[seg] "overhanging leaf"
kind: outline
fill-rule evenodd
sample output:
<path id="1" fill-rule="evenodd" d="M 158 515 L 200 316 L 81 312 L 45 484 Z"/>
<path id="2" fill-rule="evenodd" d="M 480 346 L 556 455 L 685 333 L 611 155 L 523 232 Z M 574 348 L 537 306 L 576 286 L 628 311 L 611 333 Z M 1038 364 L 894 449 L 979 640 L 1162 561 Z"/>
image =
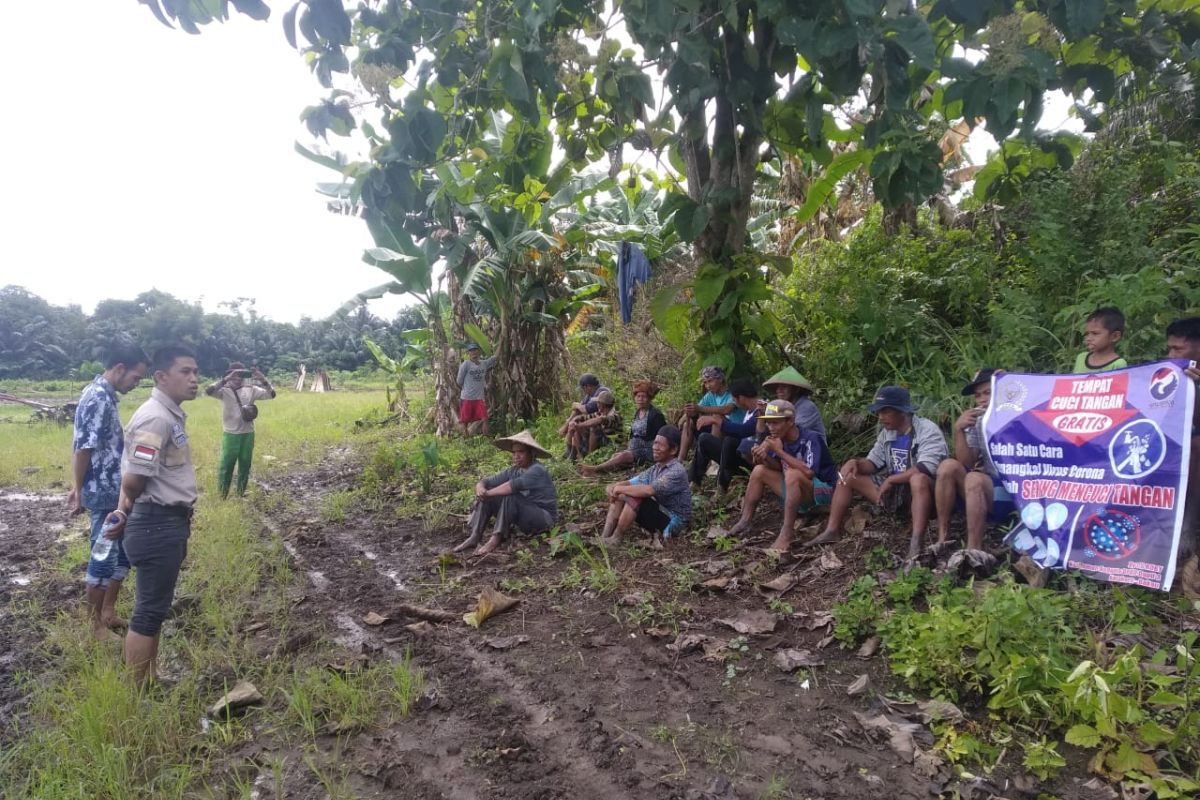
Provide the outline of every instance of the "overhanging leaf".
<path id="1" fill-rule="evenodd" d="M 834 158 L 819 179 L 810 184 L 805 202 L 794 215 L 797 221 L 801 223 L 806 222 L 813 217 L 834 191 L 842 178 L 859 167 L 871 163 L 872 151 L 859 149 L 845 152 Z"/>

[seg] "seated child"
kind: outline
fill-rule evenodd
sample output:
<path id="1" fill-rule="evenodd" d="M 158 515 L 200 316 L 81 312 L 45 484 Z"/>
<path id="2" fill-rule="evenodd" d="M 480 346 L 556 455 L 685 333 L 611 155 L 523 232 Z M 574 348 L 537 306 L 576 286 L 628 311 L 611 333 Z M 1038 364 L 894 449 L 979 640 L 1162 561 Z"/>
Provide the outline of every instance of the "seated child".
<path id="1" fill-rule="evenodd" d="M 594 398 L 597 410 L 577 416 L 568 422 L 568 457 L 573 460 L 608 444 L 610 436 L 619 433 L 622 422 L 620 414 L 615 405 L 615 398 L 609 390 L 605 389 L 597 393 Z"/>
<path id="2" fill-rule="evenodd" d="M 944 459 L 939 466 L 935 486 L 935 499 L 937 514 L 938 545 L 947 541 L 951 519 L 960 499 L 965 509 L 968 549 L 981 550 L 988 522 L 1000 522 L 1017 510 L 1016 506 L 1003 486 L 999 473 L 986 449 L 981 420 L 991 400 L 991 379 L 997 370 L 986 368 L 978 371 L 962 391 L 963 396 L 974 396 L 974 406 L 961 414 L 953 426 L 954 456 Z"/>
<path id="3" fill-rule="evenodd" d="M 850 459 L 841 468 L 831 504 L 831 512 L 825 531 L 805 546 L 825 544 L 837 541 L 855 493 L 872 503 L 889 506 L 898 512 L 909 511 L 912 524 L 908 557 L 912 558 L 919 554 L 922 536 L 933 512 L 933 484 L 939 465 L 949 454 L 941 431 L 933 421 L 915 415 L 909 391 L 901 386 L 883 386 L 867 409 L 877 415 L 881 427 L 875 443 L 867 457 Z"/>
<path id="4" fill-rule="evenodd" d="M 807 512 L 817 505 L 829 505 L 837 475 L 836 467 L 822 437 L 811 431 L 805 431 L 796 424 L 794 406 L 786 400 L 773 400 L 767 404 L 760 416 L 768 427 L 768 437 L 753 449 L 756 465 L 752 471 L 743 502 L 740 520 L 729 530 L 730 535 L 739 535 L 750 530 L 754 513 L 765 487 L 781 498 L 784 506 L 783 522 L 778 536 L 769 549 L 784 553 L 790 546 L 796 519 L 800 511 Z"/>

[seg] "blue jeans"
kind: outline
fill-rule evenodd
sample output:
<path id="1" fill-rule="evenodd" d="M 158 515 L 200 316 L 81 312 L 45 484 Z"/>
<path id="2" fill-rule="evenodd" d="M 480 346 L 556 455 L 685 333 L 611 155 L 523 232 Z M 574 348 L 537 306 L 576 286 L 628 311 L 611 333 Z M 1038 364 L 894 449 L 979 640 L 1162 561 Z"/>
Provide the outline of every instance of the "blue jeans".
<path id="1" fill-rule="evenodd" d="M 108 556 L 104 561 L 97 561 L 89 556 L 86 577 L 87 585 L 105 588 L 111 580 L 121 581 L 127 576 L 130 566 L 121 539 L 113 543 Z M 115 509 L 90 510 L 91 528 L 88 545 L 94 546 L 106 519 Z"/>

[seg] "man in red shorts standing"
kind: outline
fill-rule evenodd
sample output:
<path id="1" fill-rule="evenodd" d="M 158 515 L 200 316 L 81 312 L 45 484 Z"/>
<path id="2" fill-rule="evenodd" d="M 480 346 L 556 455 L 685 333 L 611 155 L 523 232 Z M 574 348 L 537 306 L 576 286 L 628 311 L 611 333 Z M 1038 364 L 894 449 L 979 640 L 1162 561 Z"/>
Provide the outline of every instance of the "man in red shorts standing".
<path id="1" fill-rule="evenodd" d="M 469 433 L 471 423 L 477 421 L 481 422 L 480 431 L 485 436 L 489 434 L 489 424 L 485 398 L 487 374 L 496 362 L 496 355 L 483 360 L 481 347 L 473 342 L 467 346 L 468 359 L 460 364 L 457 379 L 460 389 L 459 422 L 465 435 Z"/>

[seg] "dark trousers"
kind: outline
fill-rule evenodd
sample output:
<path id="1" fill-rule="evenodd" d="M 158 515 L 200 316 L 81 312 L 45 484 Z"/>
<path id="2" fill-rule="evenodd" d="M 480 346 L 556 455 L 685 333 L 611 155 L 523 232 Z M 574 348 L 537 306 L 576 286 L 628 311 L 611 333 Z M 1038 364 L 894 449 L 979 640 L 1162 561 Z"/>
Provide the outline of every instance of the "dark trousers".
<path id="1" fill-rule="evenodd" d="M 697 439 L 695 455 L 691 469 L 690 477 L 693 483 L 700 484 L 711 462 L 715 460 L 718 464 L 718 483 L 722 489 L 728 489 L 735 475 L 749 472 L 750 467 L 738 452 L 738 447 L 742 440 L 736 437 L 728 436 L 720 438 L 710 433 L 701 433 Z"/>
<path id="2" fill-rule="evenodd" d="M 496 519 L 491 533 L 505 539 L 513 525 L 526 534 L 533 534 L 548 530 L 554 526 L 554 516 L 521 495 L 516 494 L 500 497 L 485 498 L 477 503 L 469 519 L 470 536 L 481 536 L 492 518 Z"/>
<path id="3" fill-rule="evenodd" d="M 191 523 L 190 509 L 168 507 L 136 503 L 128 518 L 123 537 L 124 547 L 129 560 L 135 569 L 136 587 L 133 613 L 129 620 L 129 629 L 141 635 L 151 637 L 158 634 L 170 610 L 181 566 L 186 556 Z"/>

